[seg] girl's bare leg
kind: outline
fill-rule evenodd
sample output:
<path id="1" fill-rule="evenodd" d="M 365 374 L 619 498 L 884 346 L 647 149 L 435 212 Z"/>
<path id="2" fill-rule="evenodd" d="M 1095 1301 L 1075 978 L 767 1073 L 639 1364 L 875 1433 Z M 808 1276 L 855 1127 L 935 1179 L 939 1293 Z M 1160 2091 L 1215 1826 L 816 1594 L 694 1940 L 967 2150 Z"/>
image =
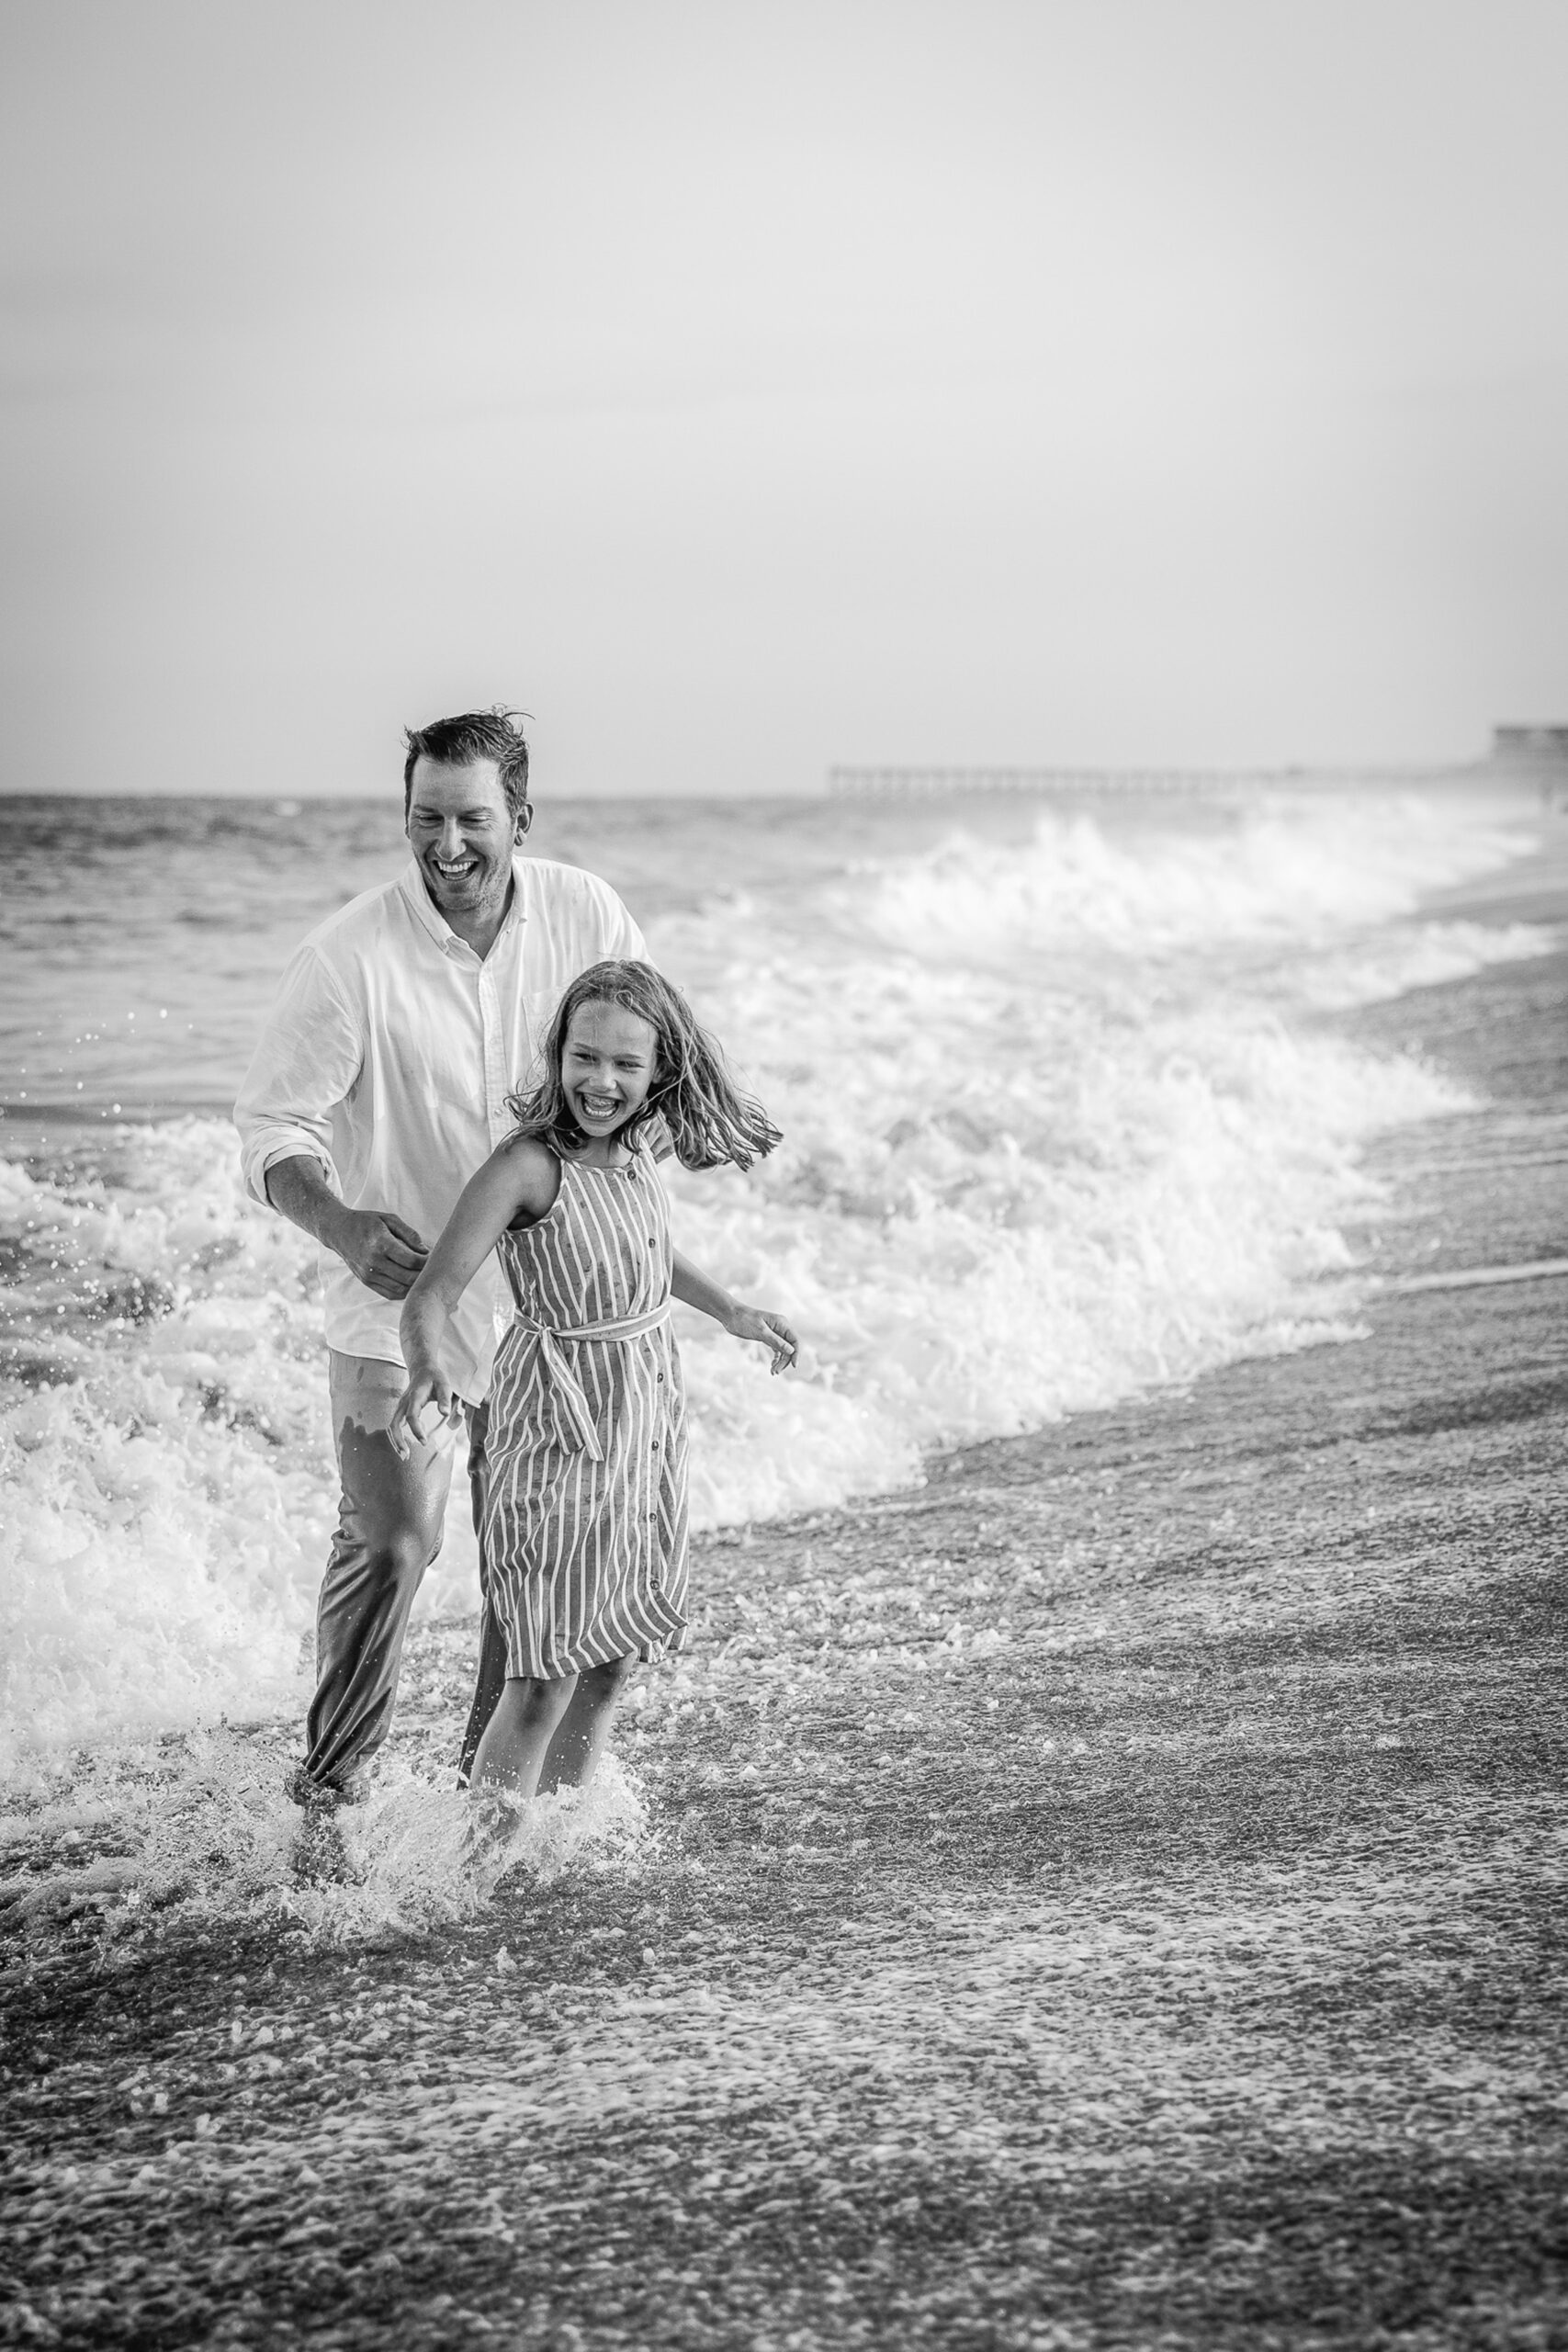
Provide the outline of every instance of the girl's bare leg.
<path id="1" fill-rule="evenodd" d="M 609 1736 L 619 1694 L 637 1660 L 628 1656 L 581 1672 L 569 1706 L 550 1741 L 538 1782 L 541 1791 L 587 1787 L 594 1776 Z"/>
<path id="2" fill-rule="evenodd" d="M 535 1795 L 553 1736 L 574 1699 L 578 1679 L 570 1676 L 553 1680 L 532 1678 L 509 1678 L 475 1754 L 471 1781 L 473 1790 L 500 1789 L 525 1802 Z"/>

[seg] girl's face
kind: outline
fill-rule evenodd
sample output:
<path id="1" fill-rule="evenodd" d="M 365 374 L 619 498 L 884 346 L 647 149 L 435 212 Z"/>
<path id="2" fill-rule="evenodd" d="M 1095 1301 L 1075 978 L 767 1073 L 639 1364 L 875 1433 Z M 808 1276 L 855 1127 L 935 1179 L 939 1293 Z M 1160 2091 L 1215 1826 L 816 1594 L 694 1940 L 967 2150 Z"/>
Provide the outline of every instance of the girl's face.
<path id="1" fill-rule="evenodd" d="M 658 1064 L 658 1035 L 649 1022 L 615 1002 L 591 1001 L 579 1006 L 571 1015 L 562 1050 L 561 1078 L 568 1106 L 578 1125 L 592 1138 L 609 1137 L 642 1107 L 655 1080 Z"/>

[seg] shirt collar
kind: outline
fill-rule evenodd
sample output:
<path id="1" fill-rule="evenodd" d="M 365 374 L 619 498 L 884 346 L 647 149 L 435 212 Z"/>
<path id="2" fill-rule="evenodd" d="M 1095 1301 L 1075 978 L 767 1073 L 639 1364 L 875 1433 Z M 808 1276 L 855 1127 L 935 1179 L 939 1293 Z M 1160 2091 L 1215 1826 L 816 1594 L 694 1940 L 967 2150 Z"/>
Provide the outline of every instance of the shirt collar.
<path id="1" fill-rule="evenodd" d="M 473 951 L 452 929 L 431 899 L 417 858 L 411 857 L 398 877 L 399 887 L 423 928 L 443 954 L 473 956 Z M 526 920 L 525 859 L 513 856 L 513 888 L 508 910 L 491 952 Z"/>

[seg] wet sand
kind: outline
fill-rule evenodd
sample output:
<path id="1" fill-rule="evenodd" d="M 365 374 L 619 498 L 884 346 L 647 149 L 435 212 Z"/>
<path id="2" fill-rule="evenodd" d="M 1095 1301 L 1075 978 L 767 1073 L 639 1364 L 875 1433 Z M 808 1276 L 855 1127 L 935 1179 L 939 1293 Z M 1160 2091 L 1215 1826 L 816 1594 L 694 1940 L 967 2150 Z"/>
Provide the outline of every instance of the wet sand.
<path id="1" fill-rule="evenodd" d="M 474 1921 L 331 1949 L 296 1924 L 166 1917 L 105 1943 L 99 1907 L 34 1918 L 11 1939 L 5 1985 L 11 2340 L 41 2344 L 661 2346 L 1545 2346 L 1568 2337 L 1563 2188 L 1563 1590 L 1568 1280 L 1454 1278 L 1568 1256 L 1568 954 L 1505 965 L 1351 1017 L 1357 1035 L 1420 1049 L 1491 1096 L 1486 1109 L 1394 1136 L 1374 1158 L 1389 1193 L 1357 1244 L 1382 1276 L 1357 1341 L 1235 1367 L 1194 1385 L 938 1462 L 922 1491 L 701 1546 L 697 1643 L 620 1742 L 653 1823 L 645 1845 L 539 1882 L 514 1874 Z M 447 1740 L 457 1726 L 471 1628 L 444 1628 L 413 1648 L 400 1740 Z M 1561 824 L 1540 860 L 1450 905 L 1485 921 L 1563 919 L 1568 866 Z"/>

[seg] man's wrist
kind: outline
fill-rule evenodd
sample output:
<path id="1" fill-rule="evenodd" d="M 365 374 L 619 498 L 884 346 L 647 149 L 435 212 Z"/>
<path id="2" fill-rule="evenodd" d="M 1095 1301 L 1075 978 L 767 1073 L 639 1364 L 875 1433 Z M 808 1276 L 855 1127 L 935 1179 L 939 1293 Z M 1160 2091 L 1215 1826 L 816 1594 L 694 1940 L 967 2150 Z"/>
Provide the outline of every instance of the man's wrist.
<path id="1" fill-rule="evenodd" d="M 353 1215 L 336 1196 L 328 1196 L 319 1204 L 315 1223 L 315 1237 L 321 1244 L 341 1257 L 345 1257 L 345 1247 L 348 1236 L 347 1219 Z"/>
<path id="2" fill-rule="evenodd" d="M 289 1151 L 268 1162 L 262 1178 L 262 1188 L 268 1204 L 319 1239 L 325 1239 L 330 1221 L 344 1205 L 324 1163 L 312 1153 Z"/>

